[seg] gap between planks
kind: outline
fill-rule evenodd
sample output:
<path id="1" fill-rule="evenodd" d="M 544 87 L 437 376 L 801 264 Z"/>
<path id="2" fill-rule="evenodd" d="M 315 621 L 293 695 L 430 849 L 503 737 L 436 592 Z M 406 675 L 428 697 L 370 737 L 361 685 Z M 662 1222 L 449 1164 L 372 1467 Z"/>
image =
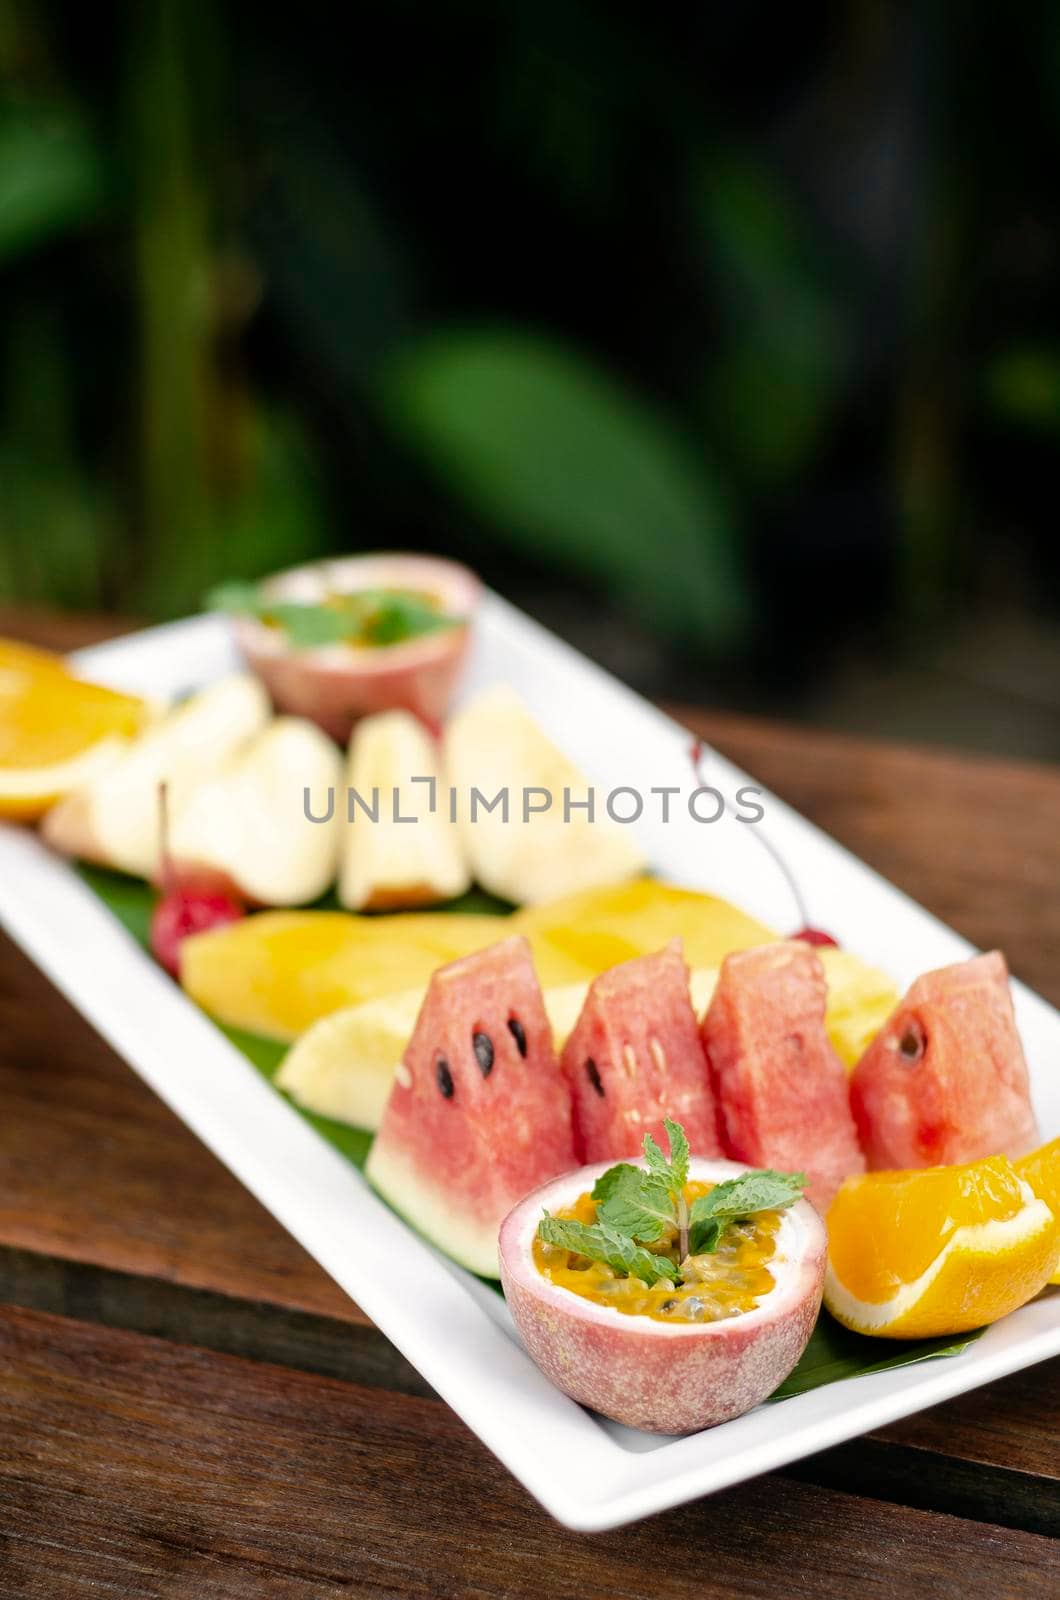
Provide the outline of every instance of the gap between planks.
<path id="1" fill-rule="evenodd" d="M 0 1301 L 23 1308 L 128 1332 L 380 1390 L 435 1400 L 434 1391 L 374 1326 L 360 1324 L 9 1247 L 0 1247 Z M 856 1439 L 782 1469 L 779 1475 L 827 1488 L 1060 1539 L 1060 1476 L 972 1459 L 884 1433 Z M 1058 1362 L 1047 1369 L 1054 1378 Z"/>

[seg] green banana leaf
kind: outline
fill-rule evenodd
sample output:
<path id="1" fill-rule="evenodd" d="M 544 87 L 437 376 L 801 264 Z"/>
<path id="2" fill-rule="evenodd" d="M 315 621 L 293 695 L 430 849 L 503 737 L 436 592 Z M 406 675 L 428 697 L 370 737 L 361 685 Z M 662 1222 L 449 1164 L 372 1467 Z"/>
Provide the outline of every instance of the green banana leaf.
<path id="1" fill-rule="evenodd" d="M 773 1400 L 790 1398 L 831 1382 L 960 1353 L 979 1336 L 981 1330 L 959 1337 L 912 1341 L 896 1341 L 866 1337 L 846 1330 L 823 1310 L 810 1341 L 797 1366 L 774 1394 Z M 147 884 L 97 868 L 81 867 L 80 875 L 138 942 L 147 947 L 154 894 Z M 294 1110 L 359 1169 L 363 1167 L 372 1141 L 371 1133 L 292 1105 Z M 222 1026 L 221 1031 L 271 1083 L 288 1048 L 285 1044 L 241 1030 Z M 507 909 L 502 903 L 474 892 L 460 908 L 484 911 Z"/>

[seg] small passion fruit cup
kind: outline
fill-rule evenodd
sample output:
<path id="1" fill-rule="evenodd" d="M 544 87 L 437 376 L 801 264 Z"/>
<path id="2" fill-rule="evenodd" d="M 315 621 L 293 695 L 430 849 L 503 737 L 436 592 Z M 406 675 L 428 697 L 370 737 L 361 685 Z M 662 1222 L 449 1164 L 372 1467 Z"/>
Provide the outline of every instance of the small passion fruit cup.
<path id="1" fill-rule="evenodd" d="M 232 616 L 237 643 L 248 665 L 262 680 L 278 710 L 309 718 L 342 744 L 361 716 L 392 709 L 408 709 L 436 731 L 446 714 L 464 660 L 481 591 L 479 579 L 468 568 L 444 558 L 406 553 L 379 553 L 321 561 L 280 573 L 261 584 L 263 598 L 317 605 L 332 597 L 368 590 L 400 591 L 428 597 L 452 624 L 403 641 L 387 644 L 334 643 L 308 648 L 293 647 L 281 628 L 247 615 Z"/>
<path id="2" fill-rule="evenodd" d="M 552 1282 L 537 1268 L 532 1247 L 543 1211 L 554 1213 L 572 1205 L 612 1163 L 601 1163 L 570 1172 L 537 1189 L 512 1210 L 500 1228 L 499 1247 L 502 1285 L 517 1329 L 529 1354 L 546 1376 L 571 1398 L 613 1420 L 645 1431 L 675 1435 L 699 1431 L 743 1414 L 768 1397 L 794 1368 L 811 1336 L 821 1305 L 827 1250 L 825 1225 L 810 1203 L 802 1199 L 782 1212 L 774 1253 L 767 1265 L 775 1283 L 748 1312 L 713 1322 L 666 1321 L 605 1306 Z M 751 1170 L 739 1163 L 692 1158 L 689 1178 L 715 1184 Z"/>

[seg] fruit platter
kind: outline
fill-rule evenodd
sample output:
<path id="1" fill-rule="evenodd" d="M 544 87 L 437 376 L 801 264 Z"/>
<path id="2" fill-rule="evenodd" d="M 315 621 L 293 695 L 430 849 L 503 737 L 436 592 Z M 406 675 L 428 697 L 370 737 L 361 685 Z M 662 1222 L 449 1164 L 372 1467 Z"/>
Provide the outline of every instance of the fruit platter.
<path id="1" fill-rule="evenodd" d="M 714 752 L 451 564 L 391 555 L 332 563 L 218 594 L 212 612 L 59 659 L 0 642 L 0 921 L 128 1062 L 323 1266 L 552 1515 L 583 1531 L 613 1527 L 799 1458 L 1060 1352 L 1060 1015 L 1010 977 L 1002 951 L 979 953 Z"/>

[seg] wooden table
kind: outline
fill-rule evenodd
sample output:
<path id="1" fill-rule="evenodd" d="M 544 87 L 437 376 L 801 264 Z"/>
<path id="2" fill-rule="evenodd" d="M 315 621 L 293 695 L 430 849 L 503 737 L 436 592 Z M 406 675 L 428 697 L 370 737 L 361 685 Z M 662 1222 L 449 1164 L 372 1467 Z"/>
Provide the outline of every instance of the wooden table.
<path id="1" fill-rule="evenodd" d="M 537 1507 L 349 1300 L 106 1046 L 10 943 L 0 941 L 0 1596 L 3 1600 L 106 1596 L 201 1600 L 321 1600 L 333 1596 L 721 1597 L 1058 1596 L 1060 1579 L 1060 1361 L 1038 1367 L 800 1464 L 612 1535 L 584 1536 L 564 1532 Z M 1005 946 L 1017 973 L 1060 1003 L 1060 773 L 939 753 L 905 750 L 687 711 L 697 730 L 979 944 Z M 48 636 L 57 643 L 107 629 L 52 624 Z"/>

